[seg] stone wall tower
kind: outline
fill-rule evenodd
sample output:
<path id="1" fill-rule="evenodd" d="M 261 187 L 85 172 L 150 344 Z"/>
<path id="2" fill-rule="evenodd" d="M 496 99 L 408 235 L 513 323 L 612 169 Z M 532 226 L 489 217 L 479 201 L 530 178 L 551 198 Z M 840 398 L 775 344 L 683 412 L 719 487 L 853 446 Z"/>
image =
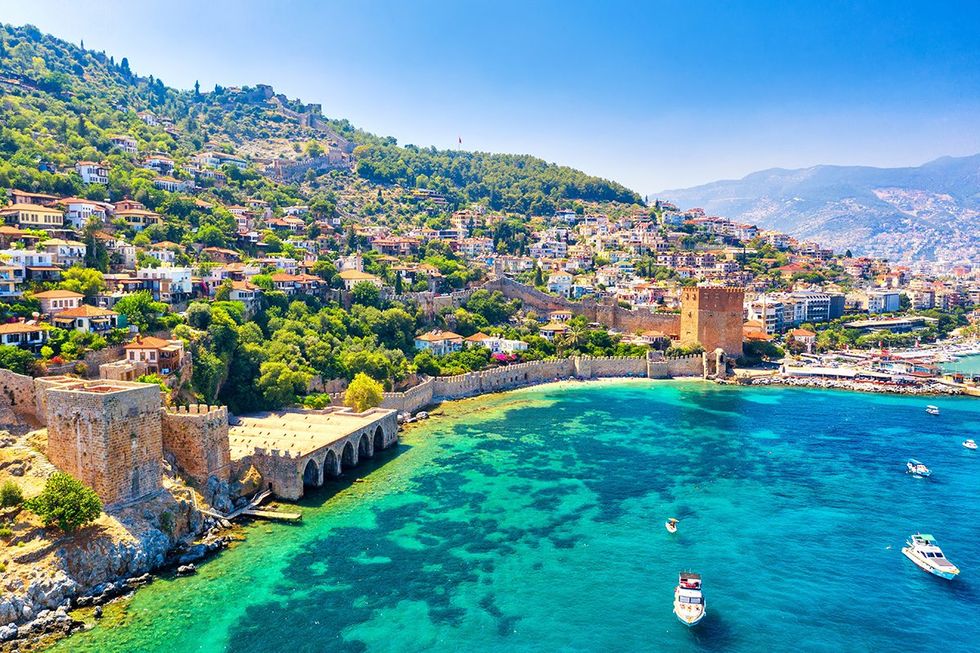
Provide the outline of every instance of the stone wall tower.
<path id="1" fill-rule="evenodd" d="M 680 339 L 682 345 L 701 344 L 705 350 L 711 352 L 720 347 L 730 359 L 742 356 L 742 336 L 744 288 L 710 287 L 685 287 L 682 292 Z"/>
<path id="2" fill-rule="evenodd" d="M 209 479 L 213 477 L 220 481 L 228 481 L 231 467 L 228 412 L 226 407 L 193 404 L 189 406 L 169 407 L 164 411 L 162 421 L 164 450 L 173 456 L 180 471 L 197 485 L 199 489 L 207 488 Z"/>
<path id="3" fill-rule="evenodd" d="M 122 381 L 76 381 L 59 384 L 43 390 L 48 430 L 47 455 L 53 464 L 94 489 L 106 505 L 125 503 L 151 495 L 162 488 L 162 468 L 161 391 L 157 385 Z"/>

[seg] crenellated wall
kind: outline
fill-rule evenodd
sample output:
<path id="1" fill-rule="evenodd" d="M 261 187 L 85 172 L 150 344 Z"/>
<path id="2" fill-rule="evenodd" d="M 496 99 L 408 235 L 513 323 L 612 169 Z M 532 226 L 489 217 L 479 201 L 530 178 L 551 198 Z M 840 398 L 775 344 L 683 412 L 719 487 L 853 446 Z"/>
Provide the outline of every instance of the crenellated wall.
<path id="1" fill-rule="evenodd" d="M 206 488 L 210 476 L 222 481 L 228 481 L 230 471 L 230 450 L 228 412 L 226 406 L 210 406 L 202 404 L 193 404 L 188 406 L 168 407 L 162 415 L 163 450 L 172 454 L 180 471 L 195 482 L 199 488 Z"/>
<path id="2" fill-rule="evenodd" d="M 563 359 L 535 361 L 452 376 L 428 378 L 405 392 L 385 392 L 381 407 L 411 413 L 438 402 L 544 383 L 574 377 L 582 380 L 600 378 L 667 378 L 693 376 L 703 377 L 703 365 L 701 354 L 666 359 L 657 351 L 646 357 L 598 357 L 580 356 Z M 343 404 L 345 393 L 335 393 L 330 396 L 336 405 Z"/>

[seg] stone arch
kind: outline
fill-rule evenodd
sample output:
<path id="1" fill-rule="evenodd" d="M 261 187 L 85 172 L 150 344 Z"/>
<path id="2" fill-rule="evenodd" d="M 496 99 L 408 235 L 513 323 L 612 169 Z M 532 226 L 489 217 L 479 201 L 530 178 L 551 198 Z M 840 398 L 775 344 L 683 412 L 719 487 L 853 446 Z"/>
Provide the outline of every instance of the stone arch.
<path id="1" fill-rule="evenodd" d="M 332 449 L 328 449 L 323 461 L 323 475 L 325 479 L 328 476 L 338 476 L 341 472 L 340 459 L 336 452 Z"/>
<path id="2" fill-rule="evenodd" d="M 321 479 L 319 467 L 314 459 L 310 458 L 307 462 L 303 472 L 303 485 L 315 487 L 321 485 Z"/>
<path id="3" fill-rule="evenodd" d="M 382 428 L 379 424 L 375 430 L 373 438 L 373 448 L 375 452 L 380 451 L 385 448 L 385 436 Z"/>
<path id="4" fill-rule="evenodd" d="M 358 437 L 358 458 L 361 459 L 373 457 L 374 451 L 371 438 L 369 434 L 365 432 Z"/>
<path id="5" fill-rule="evenodd" d="M 349 439 L 344 443 L 340 459 L 342 468 L 349 468 L 354 467 L 357 463 L 357 452 Z"/>

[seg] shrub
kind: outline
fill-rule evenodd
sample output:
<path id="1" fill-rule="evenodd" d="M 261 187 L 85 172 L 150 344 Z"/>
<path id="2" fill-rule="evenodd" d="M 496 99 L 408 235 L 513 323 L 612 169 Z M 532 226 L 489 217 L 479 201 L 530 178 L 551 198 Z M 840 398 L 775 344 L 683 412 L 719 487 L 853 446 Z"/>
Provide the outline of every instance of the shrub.
<path id="1" fill-rule="evenodd" d="M 7 480 L 0 487 L 0 507 L 10 507 L 20 505 L 23 500 L 23 494 L 19 486 L 11 480 Z"/>
<path id="2" fill-rule="evenodd" d="M 356 411 L 361 412 L 373 407 L 379 406 L 383 400 L 383 388 L 381 384 L 366 374 L 362 372 L 356 375 L 348 387 L 345 396 L 345 403 Z"/>
<path id="3" fill-rule="evenodd" d="M 64 532 L 70 533 L 98 518 L 103 505 L 94 491 L 70 475 L 62 472 L 56 472 L 48 479 L 42 492 L 37 496 L 24 502 L 25 507 L 40 516 L 45 526 L 56 525 Z"/>

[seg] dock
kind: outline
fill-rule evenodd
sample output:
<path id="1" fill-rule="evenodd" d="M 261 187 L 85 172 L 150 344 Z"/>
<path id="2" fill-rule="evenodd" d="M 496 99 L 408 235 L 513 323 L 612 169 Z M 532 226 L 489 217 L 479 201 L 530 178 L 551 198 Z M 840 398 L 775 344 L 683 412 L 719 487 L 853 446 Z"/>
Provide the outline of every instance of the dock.
<path id="1" fill-rule="evenodd" d="M 302 513 L 296 513 L 256 509 L 243 510 L 244 515 L 257 518 L 288 521 L 299 521 L 302 517 Z"/>
<path id="2" fill-rule="evenodd" d="M 301 513 L 287 512 L 283 512 L 271 510 L 264 510 L 257 508 L 260 504 L 273 494 L 271 491 L 267 490 L 257 494 L 244 506 L 226 515 L 217 512 L 206 508 L 200 508 L 201 512 L 217 519 L 232 521 L 238 517 L 244 515 L 256 518 L 291 521 L 296 521 L 302 518 Z"/>

